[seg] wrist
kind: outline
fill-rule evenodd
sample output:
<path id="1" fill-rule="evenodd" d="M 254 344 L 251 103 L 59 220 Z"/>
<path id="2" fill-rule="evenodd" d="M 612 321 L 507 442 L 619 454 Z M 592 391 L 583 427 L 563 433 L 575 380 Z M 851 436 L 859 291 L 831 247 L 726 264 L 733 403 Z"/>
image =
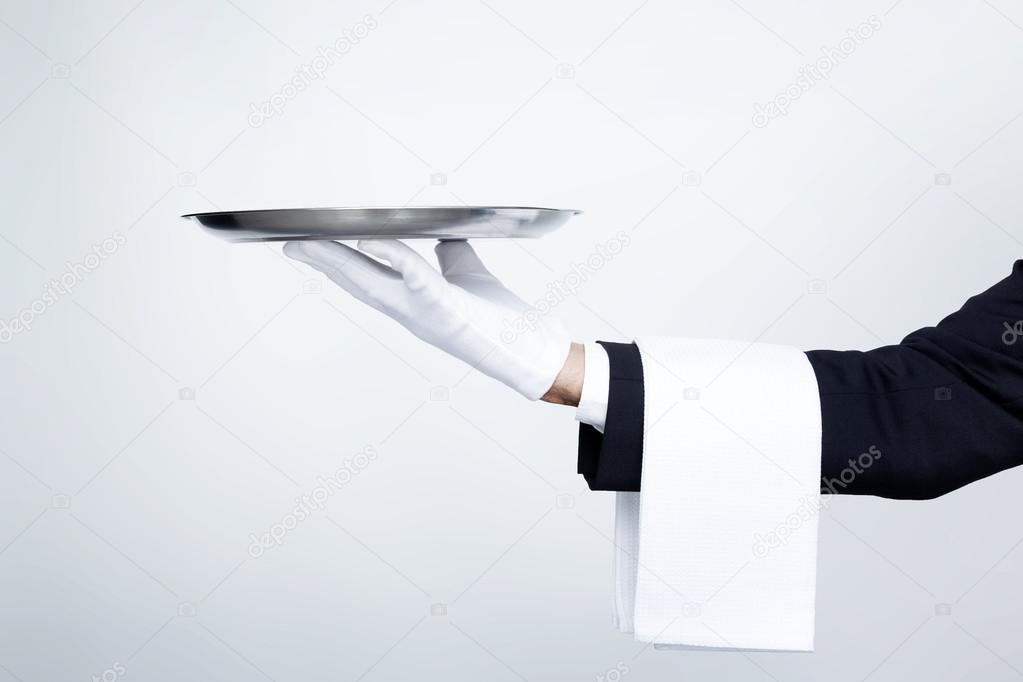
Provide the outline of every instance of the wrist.
<path id="1" fill-rule="evenodd" d="M 585 355 L 583 345 L 572 341 L 568 356 L 565 363 L 551 387 L 540 399 L 546 402 L 565 405 L 577 406 L 580 400 L 585 372 Z"/>

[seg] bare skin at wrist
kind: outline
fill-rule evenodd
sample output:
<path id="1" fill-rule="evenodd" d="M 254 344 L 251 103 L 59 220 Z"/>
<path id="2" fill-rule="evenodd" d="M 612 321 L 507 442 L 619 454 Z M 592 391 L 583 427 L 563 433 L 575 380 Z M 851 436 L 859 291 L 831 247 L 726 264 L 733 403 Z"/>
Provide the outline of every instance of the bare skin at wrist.
<path id="1" fill-rule="evenodd" d="M 584 347 L 581 343 L 572 342 L 566 362 L 549 390 L 541 399 L 546 402 L 563 405 L 578 406 L 581 394 L 585 369 L 585 362 Z"/>

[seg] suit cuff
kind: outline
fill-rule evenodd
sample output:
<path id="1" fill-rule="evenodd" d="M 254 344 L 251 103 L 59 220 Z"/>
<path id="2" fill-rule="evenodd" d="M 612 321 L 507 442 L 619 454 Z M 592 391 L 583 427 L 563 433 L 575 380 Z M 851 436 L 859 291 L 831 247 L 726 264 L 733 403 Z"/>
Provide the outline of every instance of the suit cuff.
<path id="1" fill-rule="evenodd" d="M 622 491 L 639 491 L 642 467 L 644 416 L 644 397 L 642 363 L 638 347 L 634 344 L 598 342 L 606 352 L 609 366 L 606 419 L 603 433 L 588 424 L 580 424 L 578 471 L 585 479 L 591 490 Z"/>

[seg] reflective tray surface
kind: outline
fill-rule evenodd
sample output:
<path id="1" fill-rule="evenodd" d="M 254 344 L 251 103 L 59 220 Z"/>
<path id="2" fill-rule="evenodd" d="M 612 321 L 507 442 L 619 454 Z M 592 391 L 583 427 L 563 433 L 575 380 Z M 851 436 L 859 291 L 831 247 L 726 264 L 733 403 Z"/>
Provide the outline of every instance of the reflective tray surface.
<path id="1" fill-rule="evenodd" d="M 231 242 L 252 242 L 298 240 L 350 240 L 366 238 L 476 239 L 483 238 L 538 238 L 559 228 L 572 216 L 581 212 L 576 210 L 524 207 L 458 206 L 454 207 L 303 208 L 232 211 L 187 214 L 182 217 L 193 221 L 212 234 Z"/>

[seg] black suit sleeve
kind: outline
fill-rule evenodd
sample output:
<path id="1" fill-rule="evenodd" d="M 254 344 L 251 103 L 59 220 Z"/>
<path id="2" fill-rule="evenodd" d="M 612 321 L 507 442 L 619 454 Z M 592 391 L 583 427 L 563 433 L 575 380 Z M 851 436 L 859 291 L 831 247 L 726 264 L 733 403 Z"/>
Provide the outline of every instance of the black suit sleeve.
<path id="1" fill-rule="evenodd" d="M 578 472 L 583 475 L 591 490 L 620 491 L 639 491 L 642 466 L 644 419 L 644 401 L 642 364 L 639 350 L 635 344 L 599 342 L 604 348 L 609 358 L 609 377 L 608 408 L 603 435 L 590 425 L 581 423 L 579 433 Z"/>
<path id="2" fill-rule="evenodd" d="M 936 325 L 910 333 L 900 344 L 864 352 L 819 350 L 806 353 L 818 380 L 822 414 L 822 493 L 866 494 L 905 499 L 925 499 L 935 497 L 1023 462 L 1023 260 L 1017 261 L 1010 276 L 967 302 L 962 308 Z M 594 490 L 638 490 L 642 451 L 642 367 L 638 383 L 632 375 L 628 397 L 617 395 L 623 385 L 612 380 L 604 436 L 585 425 L 580 433 L 580 469 Z M 618 359 L 609 351 L 612 375 L 622 376 L 624 351 L 617 351 Z"/>

